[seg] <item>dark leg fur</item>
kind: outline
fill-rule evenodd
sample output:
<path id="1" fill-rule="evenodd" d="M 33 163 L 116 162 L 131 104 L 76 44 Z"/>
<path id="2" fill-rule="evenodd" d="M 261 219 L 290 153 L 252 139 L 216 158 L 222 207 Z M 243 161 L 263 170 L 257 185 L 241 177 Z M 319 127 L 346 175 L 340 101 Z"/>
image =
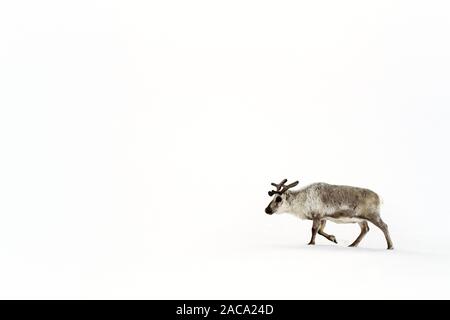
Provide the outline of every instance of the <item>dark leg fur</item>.
<path id="1" fill-rule="evenodd" d="M 384 234 L 387 242 L 387 249 L 390 250 L 394 249 L 392 241 L 389 233 L 387 224 L 384 223 L 380 217 L 375 217 L 377 218 L 370 219 L 370 223 L 371 222 L 383 231 Z"/>
<path id="2" fill-rule="evenodd" d="M 360 234 L 357 238 L 349 247 L 357 247 L 361 241 L 367 233 L 369 231 L 369 227 L 367 222 L 365 220 L 364 222 L 360 222 L 359 225 L 361 229 L 361 233 Z"/>
<path id="3" fill-rule="evenodd" d="M 308 245 L 315 245 L 315 241 L 316 235 L 319 229 L 320 225 L 320 220 L 318 219 L 314 219 L 313 222 L 312 230 L 312 234 L 310 242 L 309 241 Z"/>
<path id="4" fill-rule="evenodd" d="M 334 235 L 330 235 L 324 232 L 325 224 L 326 226 L 326 220 L 322 220 L 319 228 L 318 233 L 319 234 L 328 239 L 328 240 L 337 244 L 337 243 L 336 239 Z"/>

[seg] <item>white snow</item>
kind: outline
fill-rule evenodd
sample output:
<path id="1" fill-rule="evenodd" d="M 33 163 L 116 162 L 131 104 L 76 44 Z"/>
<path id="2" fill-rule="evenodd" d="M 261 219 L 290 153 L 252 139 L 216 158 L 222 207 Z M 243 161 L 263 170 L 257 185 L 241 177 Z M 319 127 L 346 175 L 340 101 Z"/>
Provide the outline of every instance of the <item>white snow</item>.
<path id="1" fill-rule="evenodd" d="M 449 165 L 450 45 L 448 38 L 450 6 L 449 2 L 385 1 L 304 1 L 169 1 L 141 2 L 92 0 L 75 2 L 45 1 L 1 2 L 0 7 L 0 298 L 127 298 L 232 299 L 397 298 L 450 299 Z M 268 216 L 263 212 L 269 201 L 270 183 L 283 179 L 300 180 L 300 186 L 319 181 L 371 188 L 383 197 L 382 218 L 388 224 L 396 250 L 388 252 L 382 232 L 373 226 L 358 248 L 346 248 L 359 234 L 359 226 L 328 223 L 326 231 L 337 236 L 338 246 L 319 236 L 315 247 L 308 247 L 311 224 L 288 215 Z"/>

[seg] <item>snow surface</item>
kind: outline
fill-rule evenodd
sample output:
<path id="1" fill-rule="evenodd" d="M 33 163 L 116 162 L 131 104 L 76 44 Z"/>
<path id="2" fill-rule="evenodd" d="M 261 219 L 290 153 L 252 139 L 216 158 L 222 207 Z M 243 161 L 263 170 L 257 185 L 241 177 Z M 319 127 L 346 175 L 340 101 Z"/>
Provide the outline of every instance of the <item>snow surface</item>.
<path id="1" fill-rule="evenodd" d="M 1 2 L 0 7 L 0 195 L 0 298 L 59 298 L 208 299 L 421 298 L 449 299 L 450 273 L 449 191 L 450 43 L 448 39 L 450 4 L 445 1 L 315 1 L 91 1 L 41 1 Z M 308 246 L 311 224 L 288 215 L 266 216 L 270 182 L 299 179 L 301 186 L 318 181 L 372 188 L 383 197 L 382 217 L 389 226 L 396 250 L 388 252 L 382 232 L 373 226 L 359 248 L 346 248 L 359 234 L 359 226 L 328 223 L 326 231 L 337 236 L 338 246 L 319 236 L 315 247 Z"/>

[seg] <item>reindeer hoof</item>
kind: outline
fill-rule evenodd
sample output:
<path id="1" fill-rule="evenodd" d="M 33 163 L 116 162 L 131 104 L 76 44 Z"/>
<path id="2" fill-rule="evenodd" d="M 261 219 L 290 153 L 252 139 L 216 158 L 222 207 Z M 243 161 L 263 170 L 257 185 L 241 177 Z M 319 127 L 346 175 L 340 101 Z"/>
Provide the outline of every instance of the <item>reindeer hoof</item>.
<path id="1" fill-rule="evenodd" d="M 309 242 L 308 245 L 315 245 L 315 242 Z"/>
<path id="2" fill-rule="evenodd" d="M 336 236 L 332 236 L 332 234 L 329 238 L 330 241 L 336 243 L 337 244 L 338 243 L 335 237 Z"/>
<path id="3" fill-rule="evenodd" d="M 394 248 L 395 247 L 391 246 L 386 249 L 388 250 L 394 250 Z"/>

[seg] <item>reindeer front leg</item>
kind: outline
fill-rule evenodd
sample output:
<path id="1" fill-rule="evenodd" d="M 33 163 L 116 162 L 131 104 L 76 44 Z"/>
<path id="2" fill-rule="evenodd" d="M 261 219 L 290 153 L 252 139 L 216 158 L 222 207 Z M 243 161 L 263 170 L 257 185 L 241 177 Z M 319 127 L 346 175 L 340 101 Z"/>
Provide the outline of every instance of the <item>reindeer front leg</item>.
<path id="1" fill-rule="evenodd" d="M 312 230 L 312 234 L 310 242 L 309 241 L 308 245 L 315 245 L 315 239 L 321 223 L 320 220 L 321 219 L 314 218 L 313 221 Z"/>
<path id="2" fill-rule="evenodd" d="M 321 220 L 320 229 L 319 227 L 318 234 L 321 235 L 326 238 L 330 241 L 336 243 L 337 245 L 337 241 L 335 236 L 334 235 L 330 235 L 324 232 L 324 229 L 326 224 L 326 220 Z"/>

